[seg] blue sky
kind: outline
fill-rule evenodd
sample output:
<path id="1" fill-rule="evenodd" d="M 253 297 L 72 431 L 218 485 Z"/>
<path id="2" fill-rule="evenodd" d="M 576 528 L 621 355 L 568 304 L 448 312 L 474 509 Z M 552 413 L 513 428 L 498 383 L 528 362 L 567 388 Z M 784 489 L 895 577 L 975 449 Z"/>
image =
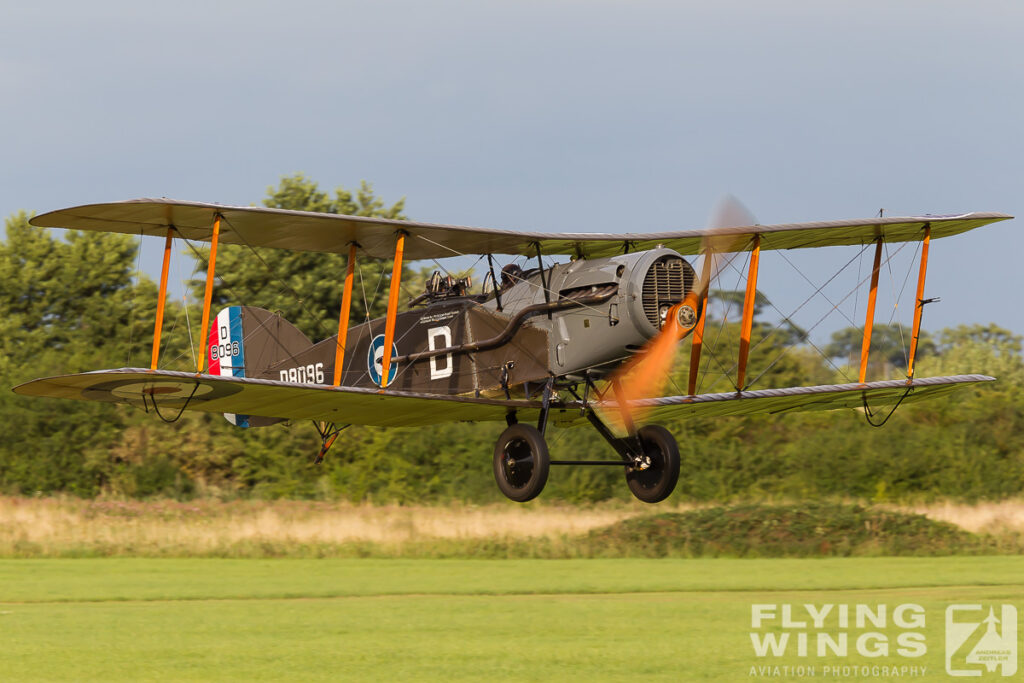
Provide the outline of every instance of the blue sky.
<path id="1" fill-rule="evenodd" d="M 406 196 L 408 216 L 420 220 L 534 230 L 651 231 L 702 227 L 720 196 L 737 195 L 763 223 L 867 217 L 884 207 L 888 215 L 994 210 L 1023 215 L 1021 187 L 1024 174 L 1023 3 L 1011 1 L 705 2 L 495 1 L 455 2 L 97 2 L 6 3 L 0 23 L 1 154 L 0 213 L 153 195 L 238 204 L 257 203 L 281 175 L 302 171 L 328 188 L 370 180 L 386 201 Z M 943 299 L 926 310 L 925 328 L 993 321 L 1024 334 L 1024 315 L 1013 293 L 1021 288 L 1019 220 L 934 243 L 926 295 Z M 764 255 L 760 287 L 788 314 L 813 290 L 782 258 Z M 786 255 L 813 281 L 820 282 L 857 252 L 839 248 Z M 895 291 L 912 265 L 908 249 L 893 263 Z M 807 328 L 830 309 L 814 303 L 795 319 Z M 864 297 L 845 302 L 847 316 L 861 324 Z M 883 277 L 879 321 L 888 321 L 892 302 Z M 834 314 L 815 329 L 818 336 L 848 323 Z M 145 244 L 147 269 L 154 269 L 159 245 Z M 910 304 L 904 302 L 895 319 L 910 322 Z M 852 270 L 841 290 L 857 282 Z"/>

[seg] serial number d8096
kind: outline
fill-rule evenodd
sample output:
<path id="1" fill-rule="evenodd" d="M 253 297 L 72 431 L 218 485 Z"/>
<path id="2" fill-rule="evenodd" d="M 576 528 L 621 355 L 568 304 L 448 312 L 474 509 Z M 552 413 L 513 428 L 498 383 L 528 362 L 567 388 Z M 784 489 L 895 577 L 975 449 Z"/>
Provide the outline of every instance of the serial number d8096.
<path id="1" fill-rule="evenodd" d="M 311 383 L 323 384 L 325 379 L 324 370 L 324 364 L 321 362 L 315 364 L 280 370 L 279 375 L 280 381 L 285 382 L 310 384 Z"/>
<path id="2" fill-rule="evenodd" d="M 240 355 L 240 347 L 238 341 L 233 341 L 228 344 L 224 344 L 214 345 L 210 347 L 209 352 L 210 359 L 213 363 L 218 360 L 230 357 L 236 357 Z"/>

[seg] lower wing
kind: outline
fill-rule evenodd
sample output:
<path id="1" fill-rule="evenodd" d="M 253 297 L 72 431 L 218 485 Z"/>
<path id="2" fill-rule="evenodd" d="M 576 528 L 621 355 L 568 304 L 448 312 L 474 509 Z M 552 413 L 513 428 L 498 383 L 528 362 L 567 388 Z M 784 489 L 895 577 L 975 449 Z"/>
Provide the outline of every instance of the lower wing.
<path id="1" fill-rule="evenodd" d="M 644 411 L 648 422 L 657 422 L 672 418 L 728 416 L 733 415 L 768 414 L 849 408 L 874 410 L 905 402 L 912 402 L 944 396 L 963 386 L 996 380 L 992 377 L 974 374 L 923 378 L 910 380 L 887 380 L 861 384 L 855 383 L 757 390 L 749 391 L 643 399 L 635 402 L 636 406 Z M 612 402 L 603 405 L 604 410 L 614 410 L 616 405 Z"/>
<path id="2" fill-rule="evenodd" d="M 192 373 L 125 368 L 38 379 L 13 388 L 20 395 L 124 403 L 159 411 L 166 417 L 184 409 L 287 419 L 303 419 L 390 427 L 427 425 L 446 422 L 503 420 L 513 411 L 521 421 L 536 420 L 541 408 L 540 401 L 492 399 L 294 383 L 226 376 L 196 375 Z M 961 375 L 955 376 L 763 390 L 644 399 L 637 402 L 652 423 L 677 418 L 779 413 L 844 408 L 877 408 L 943 396 L 963 386 L 995 380 L 986 375 Z M 557 424 L 567 426 L 584 422 L 584 405 L 577 401 L 565 403 L 552 402 L 550 418 Z M 601 406 L 613 410 L 614 403 Z"/>
<path id="3" fill-rule="evenodd" d="M 13 388 L 16 393 L 28 396 L 86 400 L 129 404 L 157 411 L 166 417 L 175 415 L 182 409 L 286 419 L 307 419 L 345 424 L 359 424 L 390 427 L 426 425 L 445 422 L 503 420 L 510 411 L 539 410 L 540 402 L 433 395 L 350 387 L 337 387 L 314 384 L 298 384 L 239 377 L 204 375 L 182 372 L 123 368 L 37 379 Z"/>

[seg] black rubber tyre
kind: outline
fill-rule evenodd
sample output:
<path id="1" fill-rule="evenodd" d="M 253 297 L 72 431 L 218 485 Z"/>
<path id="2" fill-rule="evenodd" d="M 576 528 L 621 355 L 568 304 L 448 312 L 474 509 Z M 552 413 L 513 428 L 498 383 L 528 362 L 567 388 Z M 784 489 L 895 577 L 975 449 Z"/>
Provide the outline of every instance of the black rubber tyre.
<path id="1" fill-rule="evenodd" d="M 500 436 L 495 447 L 493 461 L 493 470 L 498 487 L 505 496 L 516 502 L 525 502 L 534 498 L 543 490 L 548 477 L 550 462 L 547 446 L 544 438 L 536 428 L 527 424 L 516 424 L 507 428 Z"/>
<path id="2" fill-rule="evenodd" d="M 659 425 L 648 425 L 639 429 L 637 435 L 643 446 L 645 454 L 651 461 L 650 466 L 645 469 L 626 467 L 626 478 L 629 489 L 636 498 L 647 503 L 657 503 L 668 497 L 674 489 L 678 480 L 680 468 L 680 457 L 677 443 L 671 432 Z"/>

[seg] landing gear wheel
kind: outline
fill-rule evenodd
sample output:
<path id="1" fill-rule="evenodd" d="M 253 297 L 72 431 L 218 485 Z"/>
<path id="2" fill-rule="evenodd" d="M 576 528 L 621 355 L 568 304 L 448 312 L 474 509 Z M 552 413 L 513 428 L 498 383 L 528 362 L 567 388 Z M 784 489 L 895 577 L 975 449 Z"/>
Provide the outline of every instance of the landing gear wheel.
<path id="1" fill-rule="evenodd" d="M 545 439 L 535 427 L 520 423 L 509 426 L 500 436 L 495 447 L 493 461 L 493 470 L 498 487 L 505 496 L 516 502 L 525 502 L 534 498 L 543 490 L 548 477 L 550 460 Z"/>
<path id="2" fill-rule="evenodd" d="M 668 497 L 674 489 L 678 479 L 680 467 L 680 458 L 676 440 L 668 430 L 659 425 L 648 425 L 639 429 L 637 433 L 645 454 L 644 467 L 626 466 L 626 478 L 629 489 L 636 498 L 647 503 L 657 503 Z"/>

